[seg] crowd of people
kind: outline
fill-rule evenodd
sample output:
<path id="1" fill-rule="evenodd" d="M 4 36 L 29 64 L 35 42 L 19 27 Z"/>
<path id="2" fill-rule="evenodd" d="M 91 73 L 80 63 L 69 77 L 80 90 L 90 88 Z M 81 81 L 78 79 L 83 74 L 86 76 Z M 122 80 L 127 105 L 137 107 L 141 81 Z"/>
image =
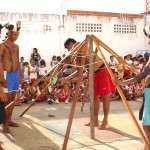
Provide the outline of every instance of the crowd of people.
<path id="1" fill-rule="evenodd" d="M 15 25 L 10 25 L 0 26 L 1 30 L 4 26 L 8 30 L 7 34 L 7 38 L 4 42 L 0 44 L 0 110 L 0 123 L 3 124 L 3 130 L 6 134 L 10 132 L 9 126 L 14 127 L 19 127 L 19 124 L 12 121 L 12 116 L 14 105 L 20 105 L 24 103 L 29 103 L 35 100 L 36 96 L 39 98 L 35 102 L 46 102 L 50 104 L 56 103 L 57 104 L 61 102 L 67 103 L 72 101 L 74 93 L 76 92 L 76 85 L 78 80 L 78 76 L 80 69 L 81 61 L 83 54 L 82 49 L 78 52 L 76 56 L 70 56 L 70 58 L 65 65 L 67 67 L 61 70 L 57 76 L 57 77 L 51 86 L 47 86 L 50 82 L 51 74 L 47 74 L 48 72 L 45 65 L 50 65 L 53 67 L 59 63 L 65 55 L 62 56 L 62 58 L 59 56 L 53 56 L 50 64 L 46 64 L 45 60 L 41 58 L 40 54 L 38 52 L 37 48 L 33 48 L 33 52 L 31 55 L 30 62 L 24 62 L 24 57 L 21 57 L 19 62 L 19 46 L 14 43 L 17 39 L 19 35 L 20 28 L 20 24 L 18 21 Z M 94 64 L 94 71 L 93 75 L 94 81 L 94 126 L 96 126 L 100 129 L 105 129 L 108 124 L 109 105 L 110 101 L 116 100 L 120 100 L 120 97 L 114 83 L 113 82 L 103 61 L 97 55 L 95 61 L 100 62 Z M 120 85 L 124 93 L 127 100 L 133 100 L 137 97 L 143 97 L 145 87 L 147 86 L 145 79 L 144 81 L 145 73 L 140 79 L 133 74 L 130 70 L 128 66 L 125 66 L 116 60 L 114 56 L 110 56 L 109 66 L 115 76 L 115 83 Z M 130 53 L 123 57 L 127 63 L 136 68 L 139 72 L 141 75 L 145 70 L 148 59 L 145 56 L 141 55 L 133 57 Z M 88 83 L 89 68 L 82 65 L 83 69 L 82 78 L 80 85 L 79 91 L 79 95 L 77 101 L 82 101 L 85 93 L 85 88 L 87 87 Z M 80 44 L 76 40 L 69 38 L 64 43 L 65 48 L 69 51 L 77 44 Z M 100 126 L 99 124 L 98 116 L 99 112 L 99 105 L 100 101 L 103 101 L 103 109 L 104 117 Z M 4 108 L 13 101 L 17 96 L 21 98 L 13 104 L 8 107 L 8 109 Z M 145 132 L 149 139 L 150 135 L 147 131 L 150 128 L 144 126 Z M 85 58 L 85 63 L 88 64 L 88 60 L 89 59 Z M 85 126 L 90 126 L 90 122 L 85 124 Z M 86 99 L 89 100 L 88 93 Z M 43 79 L 38 82 L 36 82 L 40 79 Z M 63 66 L 59 66 L 60 68 Z"/>

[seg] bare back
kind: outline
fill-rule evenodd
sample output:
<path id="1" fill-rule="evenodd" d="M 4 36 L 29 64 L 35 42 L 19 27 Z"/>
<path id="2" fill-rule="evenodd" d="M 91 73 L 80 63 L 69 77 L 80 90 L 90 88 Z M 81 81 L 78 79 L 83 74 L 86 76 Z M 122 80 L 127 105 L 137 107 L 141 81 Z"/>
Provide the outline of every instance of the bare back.
<path id="1" fill-rule="evenodd" d="M 5 42 L 0 45 L 0 49 L 2 57 L 3 70 L 6 71 L 11 72 L 15 72 L 19 70 L 19 49 L 18 45 L 14 44 L 14 46 L 11 46 L 9 43 Z"/>

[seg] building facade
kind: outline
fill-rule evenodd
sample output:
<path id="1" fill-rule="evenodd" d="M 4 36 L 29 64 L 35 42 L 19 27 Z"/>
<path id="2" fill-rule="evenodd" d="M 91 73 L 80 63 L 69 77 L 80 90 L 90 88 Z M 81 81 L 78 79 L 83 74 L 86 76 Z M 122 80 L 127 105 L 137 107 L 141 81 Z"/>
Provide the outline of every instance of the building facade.
<path id="1" fill-rule="evenodd" d="M 129 14 L 110 13 L 98 12 L 72 11 L 68 11 L 66 15 L 56 15 L 44 14 L 10 13 L 0 13 L 1 23 L 12 22 L 19 20 L 21 20 L 22 24 L 21 32 L 19 38 L 16 43 L 20 45 L 20 57 L 24 55 L 25 61 L 29 61 L 32 50 L 35 46 L 38 50 L 44 60 L 45 59 L 47 64 L 47 68 L 50 69 L 49 65 L 51 59 L 53 55 L 58 55 L 62 56 L 63 54 L 67 52 L 64 47 L 64 41 L 70 37 L 75 39 L 78 41 L 82 42 L 85 38 L 87 34 L 93 34 L 103 41 L 106 44 L 120 55 L 123 57 L 127 54 L 137 55 L 136 54 L 138 50 L 148 50 L 149 48 L 147 44 L 147 40 L 144 36 L 143 31 L 144 24 L 145 24 L 143 15 Z M 3 29 L 2 36 L 3 37 L 5 36 L 5 32 Z M 106 56 L 109 60 L 109 55 L 106 51 Z"/>

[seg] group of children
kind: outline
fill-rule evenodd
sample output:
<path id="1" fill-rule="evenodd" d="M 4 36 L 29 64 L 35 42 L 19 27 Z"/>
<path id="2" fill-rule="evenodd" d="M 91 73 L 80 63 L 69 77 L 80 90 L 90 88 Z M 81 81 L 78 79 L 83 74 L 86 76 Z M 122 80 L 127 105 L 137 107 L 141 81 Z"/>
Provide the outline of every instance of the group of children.
<path id="1" fill-rule="evenodd" d="M 127 66 L 122 65 L 124 64 L 119 63 L 115 60 L 114 56 L 110 56 L 110 58 L 109 65 L 111 69 L 114 74 L 116 79 L 125 80 L 130 78 L 134 76 L 134 75 Z M 129 85 L 121 86 L 121 88 L 124 94 L 128 101 L 129 100 L 133 100 L 137 97 L 142 97 L 143 95 L 143 90 L 145 86 L 143 81 L 136 83 L 132 85 L 131 84 Z M 128 64 L 134 67 L 138 70 L 139 73 L 142 72 L 144 67 L 146 63 L 146 59 L 141 55 L 132 58 L 132 56 L 133 55 L 129 54 L 128 55 L 124 57 L 124 58 Z M 112 93 L 111 94 L 111 100 L 119 100 L 120 98 L 118 91 L 116 89 L 116 92 Z"/>
<path id="2" fill-rule="evenodd" d="M 75 86 L 76 82 L 63 83 L 59 82 L 59 80 L 54 84 L 51 86 L 46 86 L 49 82 L 48 78 L 41 81 L 36 85 L 33 85 L 38 79 L 44 76 L 47 72 L 46 68 L 46 64 L 44 60 L 40 60 L 39 66 L 35 65 L 34 59 L 30 58 L 30 64 L 26 63 L 28 62 L 23 62 L 23 57 L 21 57 L 20 65 L 22 65 L 22 74 L 23 80 L 22 84 L 18 93 L 18 95 L 22 95 L 20 100 L 17 105 L 21 103 L 23 103 L 32 102 L 38 95 L 38 98 L 36 102 L 42 102 L 47 101 L 49 104 L 63 102 L 67 103 L 71 101 L 75 92 Z M 110 56 L 109 66 L 112 71 L 117 79 L 124 80 L 134 76 L 128 67 L 123 65 L 115 60 L 114 56 Z M 121 88 L 126 96 L 127 100 L 134 100 L 135 97 L 142 97 L 143 95 L 144 84 L 143 82 L 139 82 L 133 85 L 129 85 L 121 86 Z M 127 61 L 127 63 L 135 67 L 139 72 L 140 73 L 143 69 L 146 62 L 143 56 L 141 54 L 137 57 L 132 58 L 132 54 L 129 54 L 123 58 Z M 73 71 L 73 66 L 68 65 L 61 75 L 59 73 L 58 80 L 62 77 L 70 75 Z M 85 87 L 86 87 L 88 80 L 87 82 L 83 82 L 80 87 L 78 101 L 82 101 L 84 95 Z M 120 100 L 120 96 L 117 90 L 115 92 L 110 94 L 110 100 Z M 55 57 L 52 60 L 51 65 L 56 65 L 58 62 L 57 57 L 53 56 Z M 85 68 L 84 71 L 84 76 L 88 77 L 88 72 Z M 88 100 L 88 95 L 87 98 Z"/>

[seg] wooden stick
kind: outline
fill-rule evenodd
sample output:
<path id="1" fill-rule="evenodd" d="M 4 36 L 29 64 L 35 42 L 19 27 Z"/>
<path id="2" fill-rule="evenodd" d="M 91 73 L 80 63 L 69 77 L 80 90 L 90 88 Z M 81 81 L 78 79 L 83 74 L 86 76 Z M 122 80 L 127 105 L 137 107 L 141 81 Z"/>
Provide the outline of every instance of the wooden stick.
<path id="1" fill-rule="evenodd" d="M 119 85 L 116 85 L 118 91 L 127 110 L 129 113 L 136 127 L 139 132 L 139 133 L 141 136 L 145 144 L 147 149 L 150 150 L 150 148 L 148 144 L 148 142 L 145 137 L 136 119 L 126 99 L 126 98 L 123 93 Z M 115 77 L 109 66 L 108 61 L 107 63 L 106 59 L 101 50 L 99 47 L 99 45 L 97 41 L 96 41 L 94 37 L 93 40 L 100 53 L 103 60 L 107 69 L 109 72 L 113 80 L 114 78 L 115 80 Z"/>
<path id="2" fill-rule="evenodd" d="M 31 107 L 33 106 L 31 105 L 35 105 L 34 104 L 38 99 L 41 95 L 42 94 L 45 92 L 49 85 L 50 86 L 51 85 L 52 87 L 52 83 L 49 83 L 43 90 L 40 94 L 40 95 L 37 96 L 34 100 L 33 102 L 32 100 L 32 102 L 22 113 L 19 117 L 22 117 L 30 108 Z"/>
<path id="3" fill-rule="evenodd" d="M 47 73 L 41 78 L 38 80 L 37 80 L 35 84 L 34 84 L 29 88 L 28 89 L 27 91 L 26 91 L 21 95 L 14 100 L 5 107 L 5 111 L 6 110 L 11 106 L 15 104 L 15 102 L 17 102 L 23 95 L 27 94 L 27 93 L 30 89 L 34 87 L 34 85 L 39 83 L 41 81 L 47 76 L 52 73 L 53 73 L 53 76 L 57 75 L 56 74 L 56 70 L 60 70 L 58 69 L 62 68 L 61 63 L 65 62 L 68 58 L 69 60 L 69 57 L 67 57 L 77 51 L 81 48 L 82 48 L 85 41 L 83 41 L 83 42 L 74 47 L 73 49 L 68 56 L 64 57 L 59 63 L 55 66 Z"/>
<path id="4" fill-rule="evenodd" d="M 89 55 L 90 53 L 89 60 L 89 90 L 90 104 L 90 129 L 91 133 L 90 136 L 91 134 L 91 139 L 94 139 L 95 135 L 94 128 L 94 91 L 93 86 L 94 88 L 93 79 L 93 72 L 94 74 L 93 67 L 93 54 L 92 56 L 93 52 L 93 42 L 91 37 L 90 36 L 89 45 Z"/>
<path id="5" fill-rule="evenodd" d="M 114 51 L 99 39 L 95 36 L 93 35 L 91 35 L 94 40 L 95 38 L 95 41 L 99 42 L 97 43 L 99 47 L 99 44 L 101 46 L 111 54 L 120 62 L 124 65 L 128 65 L 126 66 L 136 75 L 140 73 L 136 70 L 138 69 L 136 69 L 128 63 L 120 56 Z"/>
<path id="6" fill-rule="evenodd" d="M 83 72 L 83 67 L 79 69 L 78 76 L 78 81 L 76 85 L 75 92 L 73 96 L 72 107 L 71 105 L 71 110 L 68 123 L 66 132 L 63 145 L 62 150 L 66 150 L 68 142 L 69 137 L 72 124 L 74 114 L 75 110 L 75 108 L 79 92 L 79 89 L 82 78 Z M 86 40 L 84 46 L 83 56 L 87 55 L 86 54 L 88 41 L 89 39 L 88 35 L 86 38 Z M 82 67 L 85 63 L 85 57 L 82 57 L 81 61 L 81 65 Z"/>
<path id="7" fill-rule="evenodd" d="M 81 107 L 81 112 L 83 112 L 84 107 L 85 99 L 87 95 L 89 87 L 89 85 L 90 84 L 86 83 L 85 90 L 82 102 Z M 87 80 L 87 82 L 88 82 L 88 81 Z"/>

